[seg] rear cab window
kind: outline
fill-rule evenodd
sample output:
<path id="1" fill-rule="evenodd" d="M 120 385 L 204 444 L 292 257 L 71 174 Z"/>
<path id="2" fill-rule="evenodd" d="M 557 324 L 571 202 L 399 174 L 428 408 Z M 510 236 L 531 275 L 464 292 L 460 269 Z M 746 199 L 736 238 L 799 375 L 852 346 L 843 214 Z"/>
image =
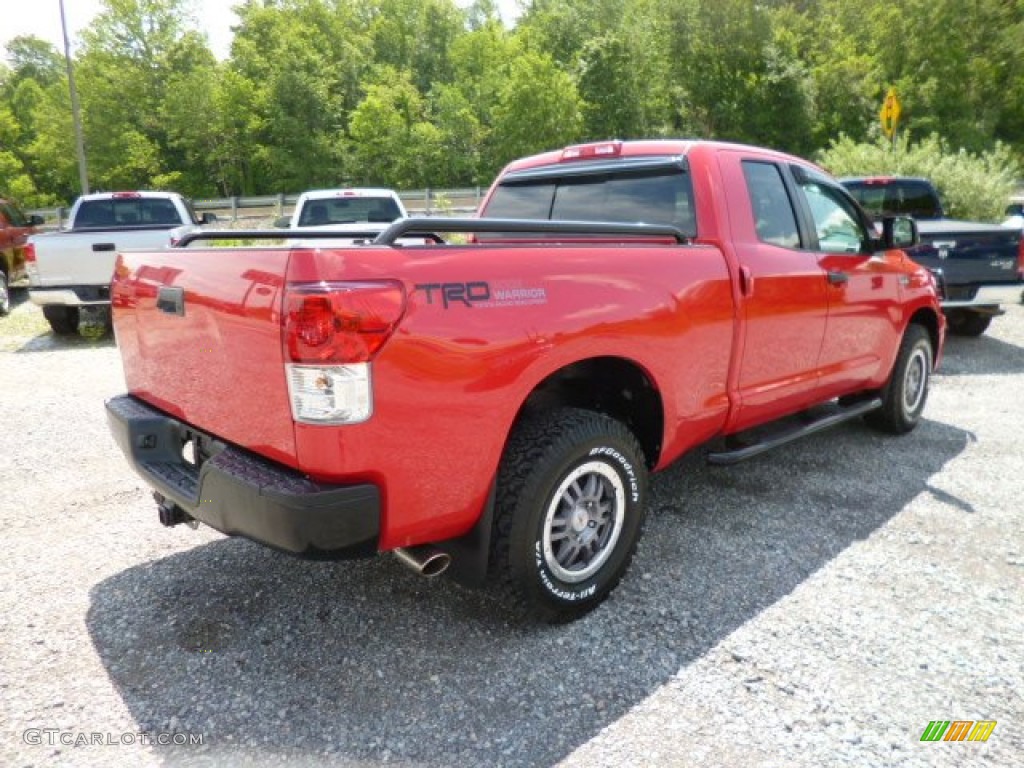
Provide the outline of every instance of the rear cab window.
<path id="1" fill-rule="evenodd" d="M 691 178 L 682 158 L 629 158 L 615 162 L 561 164 L 512 173 L 502 179 L 481 215 L 486 218 L 561 220 L 657 224 L 674 226 L 690 239 L 697 235 Z"/>
<path id="2" fill-rule="evenodd" d="M 182 224 L 181 218 L 172 200 L 165 198 L 130 197 L 108 199 L 86 200 L 81 202 L 77 211 L 74 222 L 74 229 L 113 227 L 176 226 Z"/>
<path id="3" fill-rule="evenodd" d="M 359 223 L 389 223 L 401 217 L 401 212 L 393 198 L 364 196 L 340 197 L 335 196 L 327 198 L 308 198 L 303 204 L 298 223 L 299 227 Z"/>
<path id="4" fill-rule="evenodd" d="M 872 217 L 879 218 L 885 215 L 905 215 L 920 219 L 940 218 L 942 214 L 940 204 L 931 185 L 925 181 L 902 178 L 898 179 L 875 179 L 859 181 L 847 180 L 843 185 L 856 200 Z"/>

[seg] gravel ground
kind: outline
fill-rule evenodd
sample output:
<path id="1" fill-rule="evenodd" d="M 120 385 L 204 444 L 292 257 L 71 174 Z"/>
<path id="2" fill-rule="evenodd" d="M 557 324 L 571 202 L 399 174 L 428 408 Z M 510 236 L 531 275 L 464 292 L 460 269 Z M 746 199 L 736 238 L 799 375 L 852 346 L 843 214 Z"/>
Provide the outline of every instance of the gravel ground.
<path id="1" fill-rule="evenodd" d="M 649 525 L 628 578 L 608 602 L 580 622 L 556 627 L 526 625 L 492 599 L 445 581 L 421 581 L 388 557 L 329 565 L 299 561 L 208 530 L 162 529 L 146 490 L 124 461 L 106 430 L 102 400 L 124 389 L 114 344 L 54 340 L 34 307 L 24 303 L 0 323 L 5 428 L 0 433 L 0 516 L 4 545 L 0 578 L 0 765 L 144 766 L 177 765 L 631 766 L 1024 765 L 1024 534 L 1019 523 L 1024 477 L 1020 437 L 1024 429 L 1024 307 L 1013 307 L 980 339 L 951 339 L 920 429 L 905 438 L 885 438 L 853 423 L 732 468 L 710 467 L 696 454 L 654 479 Z M 933 720 L 998 720 L 986 743 L 920 743 L 924 728 Z M 162 734 L 203 740 L 199 745 L 154 744 Z"/>

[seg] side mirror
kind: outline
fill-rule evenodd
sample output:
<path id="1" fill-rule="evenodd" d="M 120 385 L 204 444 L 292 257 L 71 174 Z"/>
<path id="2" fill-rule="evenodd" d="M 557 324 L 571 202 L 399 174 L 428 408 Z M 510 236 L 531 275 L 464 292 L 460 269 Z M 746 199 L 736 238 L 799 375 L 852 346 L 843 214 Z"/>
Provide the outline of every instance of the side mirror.
<path id="1" fill-rule="evenodd" d="M 200 223 L 205 225 L 215 223 L 218 219 L 217 214 L 210 212 L 204 212 L 200 218 Z"/>
<path id="2" fill-rule="evenodd" d="M 28 224 L 31 226 L 41 226 L 45 223 L 45 219 L 40 215 L 36 214 L 32 214 L 28 216 Z"/>
<path id="3" fill-rule="evenodd" d="M 882 219 L 882 246 L 886 249 L 900 249 L 912 247 L 920 243 L 918 228 L 914 219 L 904 216 L 887 216 Z"/>
<path id="4" fill-rule="evenodd" d="M 276 228 L 288 229 L 290 225 L 290 217 L 286 216 L 275 218 L 273 226 Z"/>

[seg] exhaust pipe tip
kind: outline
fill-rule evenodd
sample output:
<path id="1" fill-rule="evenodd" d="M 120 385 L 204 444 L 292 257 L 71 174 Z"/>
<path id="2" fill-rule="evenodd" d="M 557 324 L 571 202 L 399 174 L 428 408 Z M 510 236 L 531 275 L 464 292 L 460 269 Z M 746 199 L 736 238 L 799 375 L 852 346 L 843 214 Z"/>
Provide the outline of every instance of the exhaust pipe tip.
<path id="1" fill-rule="evenodd" d="M 428 578 L 433 578 L 442 574 L 449 566 L 451 562 L 451 555 L 430 544 L 403 548 L 396 548 L 393 552 L 398 561 L 419 575 Z"/>

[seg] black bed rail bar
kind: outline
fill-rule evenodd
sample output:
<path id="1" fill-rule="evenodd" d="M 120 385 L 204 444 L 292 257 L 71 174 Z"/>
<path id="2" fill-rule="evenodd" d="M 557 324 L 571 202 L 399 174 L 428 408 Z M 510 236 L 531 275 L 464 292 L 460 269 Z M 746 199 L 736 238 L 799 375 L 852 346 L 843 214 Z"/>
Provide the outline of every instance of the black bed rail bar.
<path id="1" fill-rule="evenodd" d="M 496 234 L 521 234 L 531 236 L 548 234 L 586 236 L 614 236 L 671 238 L 678 243 L 688 243 L 692 239 L 676 227 L 669 225 L 582 221 L 417 217 L 397 220 L 382 232 L 278 229 L 270 230 L 203 230 L 184 235 L 173 246 L 183 248 L 196 241 L 223 240 L 283 240 L 348 239 L 363 240 L 378 245 L 395 245 L 400 239 L 412 236 L 442 242 L 437 233 Z"/>
<path id="2" fill-rule="evenodd" d="M 392 245 L 401 237 L 431 233 L 450 232 L 473 234 L 482 233 L 535 235 L 540 234 L 586 235 L 624 235 L 634 237 L 669 237 L 681 243 L 689 242 L 690 238 L 676 227 L 670 225 L 621 223 L 612 222 L 508 219 L 486 218 L 449 218 L 417 217 L 397 220 L 376 237 L 375 244 Z"/>

